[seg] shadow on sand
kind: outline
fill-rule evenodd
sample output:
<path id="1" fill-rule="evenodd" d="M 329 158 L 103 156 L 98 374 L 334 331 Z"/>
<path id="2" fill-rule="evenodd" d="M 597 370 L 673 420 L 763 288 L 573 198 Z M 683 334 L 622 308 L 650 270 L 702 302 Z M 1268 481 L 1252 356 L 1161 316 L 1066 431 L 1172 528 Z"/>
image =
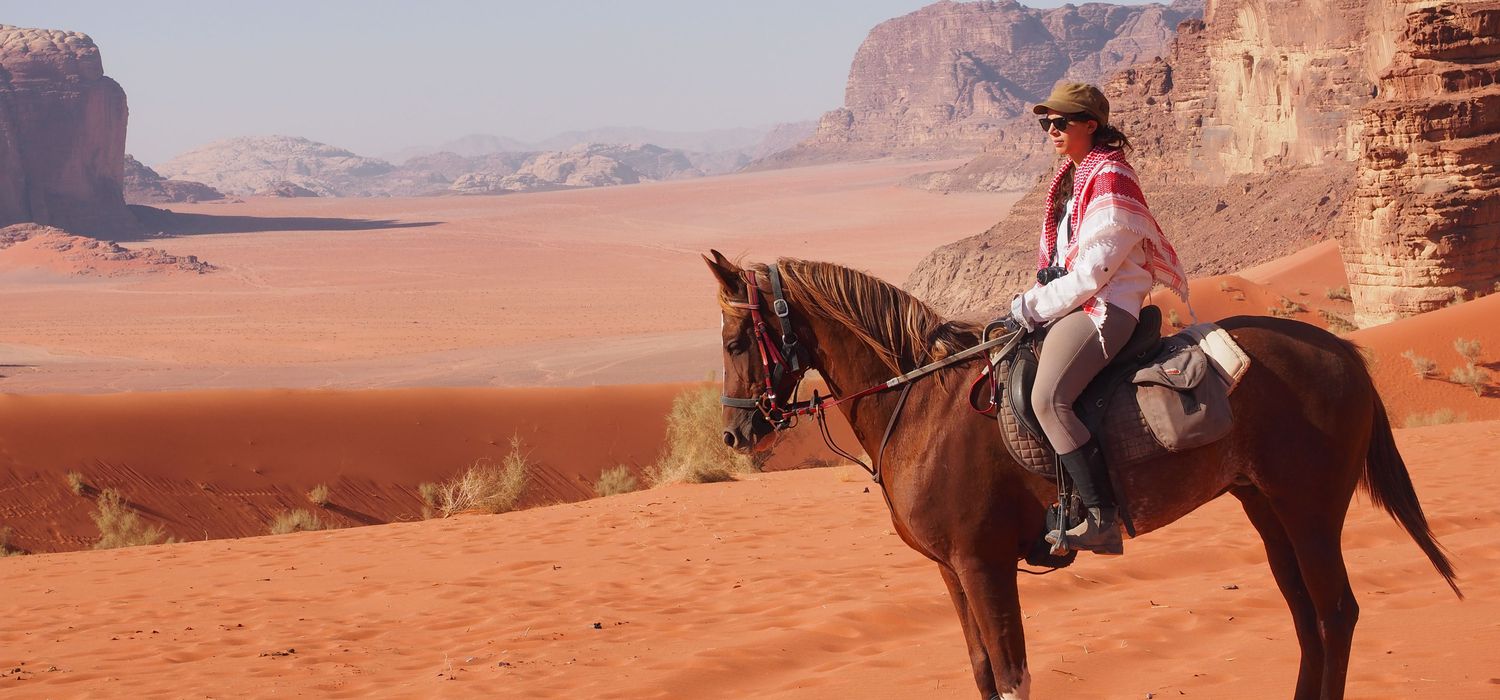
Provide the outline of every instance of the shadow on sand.
<path id="1" fill-rule="evenodd" d="M 273 217 L 239 216 L 184 213 L 140 205 L 129 205 L 131 212 L 150 233 L 136 236 L 114 237 L 118 241 L 139 241 L 164 236 L 186 236 L 208 234 L 278 231 L 350 231 L 412 228 L 433 226 L 444 222 L 436 221 L 403 221 L 388 219 L 358 219 L 331 217 Z"/>

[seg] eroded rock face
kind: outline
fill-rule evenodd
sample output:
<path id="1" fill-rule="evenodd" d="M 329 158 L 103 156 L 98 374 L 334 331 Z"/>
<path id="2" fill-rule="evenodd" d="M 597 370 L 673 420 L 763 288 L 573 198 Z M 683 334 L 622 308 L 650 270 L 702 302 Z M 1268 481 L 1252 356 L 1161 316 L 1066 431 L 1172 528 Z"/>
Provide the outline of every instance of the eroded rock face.
<path id="1" fill-rule="evenodd" d="M 1001 131 L 1031 117 L 1028 107 L 1043 98 L 1064 78 L 1092 82 L 1123 67 L 1165 53 L 1178 22 L 1197 13 L 1198 2 L 1137 6 L 1091 3 L 1042 11 L 1011 0 L 959 3 L 945 0 L 876 26 L 853 57 L 843 107 L 824 114 L 812 139 L 766 160 L 763 167 L 892 154 L 959 155 L 976 153 L 995 140 Z"/>
<path id="2" fill-rule="evenodd" d="M 223 199 L 225 195 L 202 183 L 165 179 L 152 169 L 126 153 L 124 167 L 124 191 L 125 201 L 130 204 L 188 203 Z"/>
<path id="3" fill-rule="evenodd" d="M 543 152 L 530 157 L 510 172 L 485 170 L 467 173 L 456 179 L 449 189 L 460 194 L 483 194 L 581 187 L 596 187 L 696 177 L 704 175 L 683 152 L 648 144 L 641 145 L 582 144 L 563 151 Z"/>
<path id="4" fill-rule="evenodd" d="M 1292 252 L 1345 231 L 1356 172 L 1354 163 L 1362 127 L 1359 116 L 1375 90 L 1375 67 L 1394 27 L 1386 16 L 1388 0 L 1210 0 L 1202 20 L 1184 21 L 1166 55 L 1119 72 L 1101 85 L 1113 106 L 1111 120 L 1130 137 L 1135 148 L 1131 155 L 1154 213 L 1192 275 L 1228 272 Z M 907 282 L 909 289 L 955 313 L 983 313 L 1030 283 L 1045 187 L 1058 163 L 1055 155 L 998 148 L 933 184 L 958 188 L 971 181 L 1011 179 L 1034 188 L 1008 217 L 985 233 L 937 250 L 919 265 Z"/>
<path id="5" fill-rule="evenodd" d="M 127 114 L 126 95 L 118 83 L 104 75 L 99 50 L 91 38 L 81 33 L 0 25 L 0 174 L 0 225 L 22 222 L 35 222 L 91 235 L 135 233 L 139 227 L 126 209 L 123 193 L 123 169 Z"/>
<path id="6" fill-rule="evenodd" d="M 1406 14 L 1389 69 L 1379 79 L 1379 98 L 1369 104 L 1360 122 L 1366 138 L 1353 205 L 1354 230 L 1342 247 L 1358 324 L 1371 325 L 1430 310 L 1482 293 L 1493 293 L 1500 282 L 1500 95 L 1500 1 L 1446 2 L 1415 9 Z"/>

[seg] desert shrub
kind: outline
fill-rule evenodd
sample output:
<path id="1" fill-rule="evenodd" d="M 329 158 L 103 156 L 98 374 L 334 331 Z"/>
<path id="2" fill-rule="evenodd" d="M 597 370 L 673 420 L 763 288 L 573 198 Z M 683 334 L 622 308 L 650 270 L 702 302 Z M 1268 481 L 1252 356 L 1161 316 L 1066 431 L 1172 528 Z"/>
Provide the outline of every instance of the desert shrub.
<path id="1" fill-rule="evenodd" d="M 424 519 L 433 517 L 440 507 L 441 502 L 442 489 L 438 484 L 430 482 L 424 482 L 418 485 L 417 490 L 418 494 L 424 505 L 422 514 Z"/>
<path id="2" fill-rule="evenodd" d="M 1306 306 L 1289 298 L 1282 296 L 1279 301 L 1281 313 L 1277 315 L 1288 317 L 1294 314 L 1299 313 L 1304 313 L 1308 310 Z"/>
<path id="3" fill-rule="evenodd" d="M 328 506 L 330 502 L 330 492 L 329 487 L 325 484 L 319 484 L 313 488 L 306 494 L 309 501 L 315 505 L 322 507 Z"/>
<path id="4" fill-rule="evenodd" d="M 1324 295 L 1330 300 L 1352 301 L 1352 295 L 1347 285 L 1335 288 L 1327 288 Z"/>
<path id="5" fill-rule="evenodd" d="M 722 407 L 719 401 L 719 390 L 711 385 L 687 389 L 675 397 L 668 417 L 666 439 L 662 457 L 646 471 L 647 480 L 653 486 L 675 483 L 704 483 L 734 480 L 736 475 L 757 471 L 767 453 L 761 452 L 754 457 L 734 451 L 723 443 Z"/>
<path id="6" fill-rule="evenodd" d="M 1469 387 L 1478 396 L 1484 396 L 1490 376 L 1486 370 L 1470 365 L 1456 368 L 1450 371 L 1449 380 L 1456 384 Z"/>
<path id="7" fill-rule="evenodd" d="M 100 539 L 93 545 L 93 549 L 109 549 L 123 547 L 158 544 L 166 540 L 165 529 L 158 525 L 147 525 L 138 513 L 131 509 L 119 492 L 112 488 L 101 491 L 96 503 L 96 511 L 90 515 L 100 532 Z"/>
<path id="8" fill-rule="evenodd" d="M 1459 305 L 1465 302 L 1467 298 L 1464 291 L 1460 290 L 1455 292 L 1445 306 L 1447 307 L 1451 307 Z"/>
<path id="9" fill-rule="evenodd" d="M 302 508 L 290 511 L 285 511 L 275 517 L 269 527 L 270 534 L 279 535 L 302 531 L 313 531 L 325 529 L 328 527 L 312 513 Z"/>
<path id="10" fill-rule="evenodd" d="M 1460 414 L 1448 408 L 1442 408 L 1429 413 L 1413 413 L 1404 418 L 1403 427 L 1410 428 L 1447 424 L 1466 421 L 1468 414 Z"/>
<path id="11" fill-rule="evenodd" d="M 594 490 L 600 497 L 632 492 L 640 489 L 640 484 L 630 469 L 624 465 L 620 465 L 613 468 L 603 471 L 593 485 Z"/>
<path id="12" fill-rule="evenodd" d="M 76 495 L 83 496 L 90 486 L 85 481 L 83 475 L 76 471 L 71 471 L 66 474 L 66 481 L 70 491 Z"/>
<path id="13" fill-rule="evenodd" d="M 1231 287 L 1227 280 L 1219 280 L 1218 287 L 1221 292 L 1227 292 L 1231 291 Z"/>
<path id="14" fill-rule="evenodd" d="M 1477 339 L 1473 339 L 1467 340 L 1461 337 L 1455 339 L 1453 346 L 1455 350 L 1465 361 L 1469 365 L 1474 365 L 1478 363 L 1482 351 L 1481 342 Z"/>
<path id="15" fill-rule="evenodd" d="M 1358 327 L 1347 318 L 1335 312 L 1325 309 L 1318 309 L 1320 316 L 1324 319 L 1328 326 L 1329 330 L 1335 333 L 1346 333 L 1358 330 Z"/>
<path id="16" fill-rule="evenodd" d="M 498 465 L 487 459 L 478 460 L 462 474 L 443 484 L 437 495 L 436 511 L 446 517 L 462 512 L 476 511 L 490 513 L 502 513 L 516 509 L 525 490 L 532 466 L 530 455 L 519 435 L 513 435 L 510 441 L 511 450 Z"/>
<path id="17" fill-rule="evenodd" d="M 1436 369 L 1436 362 L 1423 356 L 1417 355 L 1413 350 L 1409 349 L 1402 353 L 1402 356 L 1410 361 L 1417 377 L 1424 379 L 1434 376 Z"/>
<path id="18" fill-rule="evenodd" d="M 1309 293 L 1303 289 L 1299 288 L 1294 291 L 1299 296 L 1309 296 Z"/>
<path id="19" fill-rule="evenodd" d="M 1181 321 L 1180 315 L 1176 309 L 1169 310 L 1168 319 L 1169 324 L 1174 328 L 1182 328 L 1184 327 Z"/>
<path id="20" fill-rule="evenodd" d="M 25 553 L 12 547 L 10 543 L 10 539 L 12 532 L 10 526 L 0 527 L 0 558 L 24 554 Z"/>

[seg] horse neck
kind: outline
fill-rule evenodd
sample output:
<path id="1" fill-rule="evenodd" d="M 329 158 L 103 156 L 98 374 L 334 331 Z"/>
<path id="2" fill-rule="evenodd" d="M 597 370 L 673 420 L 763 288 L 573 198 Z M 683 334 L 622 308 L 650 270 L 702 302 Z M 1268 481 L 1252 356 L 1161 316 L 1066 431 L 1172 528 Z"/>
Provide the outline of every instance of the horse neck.
<path id="1" fill-rule="evenodd" d="M 836 397 L 844 397 L 884 382 L 896 374 L 864 341 L 840 323 L 822 318 L 813 318 L 809 320 L 816 342 L 816 368 Z M 867 453 L 873 457 L 876 453 L 895 406 L 897 391 L 888 391 L 865 397 L 838 407 Z"/>

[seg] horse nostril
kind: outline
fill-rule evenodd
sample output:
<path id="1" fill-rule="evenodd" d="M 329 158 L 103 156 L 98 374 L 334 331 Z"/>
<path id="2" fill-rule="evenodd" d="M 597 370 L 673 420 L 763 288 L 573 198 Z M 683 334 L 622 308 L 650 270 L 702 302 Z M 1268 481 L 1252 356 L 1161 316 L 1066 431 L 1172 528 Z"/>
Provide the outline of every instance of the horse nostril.
<path id="1" fill-rule="evenodd" d="M 732 431 L 726 429 L 723 433 L 723 440 L 726 446 L 733 448 L 737 446 L 738 439 L 736 434 Z"/>

